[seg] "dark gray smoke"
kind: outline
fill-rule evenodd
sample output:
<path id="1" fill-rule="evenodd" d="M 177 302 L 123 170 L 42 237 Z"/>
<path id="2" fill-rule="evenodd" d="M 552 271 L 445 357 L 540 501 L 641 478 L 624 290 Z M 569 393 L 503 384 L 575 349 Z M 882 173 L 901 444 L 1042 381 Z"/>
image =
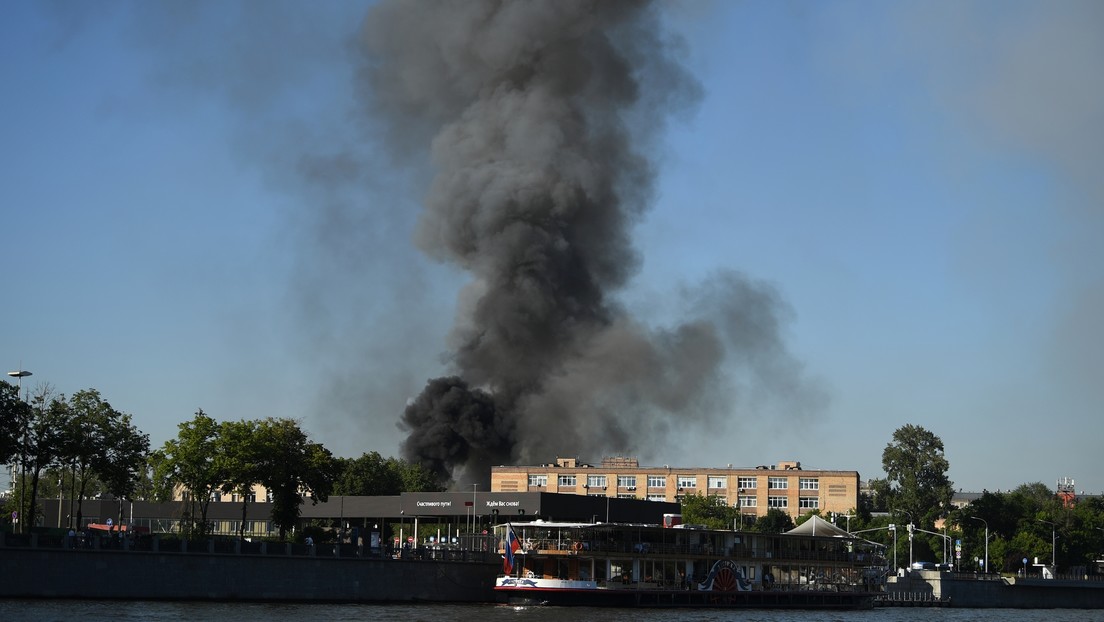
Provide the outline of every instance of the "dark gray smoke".
<path id="1" fill-rule="evenodd" d="M 486 0 L 458 2 L 383 2 L 366 19 L 364 76 L 373 114 L 385 120 L 393 152 L 404 158 L 428 151 L 434 176 L 425 198 L 416 241 L 426 253 L 469 270 L 474 280 L 462 292 L 450 349 L 455 377 L 430 380 L 422 394 L 408 405 L 399 425 L 410 434 L 403 446 L 404 457 L 427 464 L 445 479 L 461 475 L 485 481 L 489 464 L 549 459 L 552 454 L 586 455 L 618 448 L 646 454 L 673 421 L 701 422 L 735 414 L 741 364 L 756 386 L 768 386 L 779 373 L 792 380 L 777 389 L 796 391 L 800 373 L 781 346 L 776 315 L 780 303 L 771 289 L 729 272 L 683 297 L 688 306 L 685 322 L 672 328 L 651 328 L 632 318 L 612 297 L 624 287 L 640 263 L 630 237 L 631 227 L 652 201 L 654 139 L 668 114 L 698 99 L 699 87 L 673 58 L 655 3 L 590 0 L 513 2 Z"/>

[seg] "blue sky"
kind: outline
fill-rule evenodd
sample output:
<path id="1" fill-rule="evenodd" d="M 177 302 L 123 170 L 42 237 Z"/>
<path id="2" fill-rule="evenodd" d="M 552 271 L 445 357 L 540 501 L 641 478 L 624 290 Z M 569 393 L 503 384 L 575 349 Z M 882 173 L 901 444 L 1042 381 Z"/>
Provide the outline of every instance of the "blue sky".
<path id="1" fill-rule="evenodd" d="M 943 439 L 956 488 L 995 490 L 1071 476 L 1086 493 L 1104 493 L 1099 449 L 1104 398 L 1104 259 L 1098 239 L 1104 231 L 1104 83 L 1104 10 L 1095 2 L 685 2 L 666 5 L 669 29 L 683 38 L 682 60 L 703 86 L 701 102 L 670 120 L 655 156 L 660 171 L 654 205 L 634 231 L 642 268 L 621 298 L 641 319 L 667 321 L 681 287 L 727 268 L 772 285 L 789 308 L 786 344 L 827 398 L 813 417 L 791 418 L 778 409 L 734 412 L 712 430 L 688 426 L 665 446 L 640 456 L 647 464 L 752 465 L 799 459 L 806 467 L 858 470 L 864 478 L 882 476 L 881 451 L 902 424 L 922 425 Z M 395 424 L 407 399 L 441 371 L 456 299 L 467 275 L 423 256 L 411 241 L 429 170 L 415 158 L 400 166 L 380 149 L 358 111 L 352 44 L 369 3 L 131 3 L 23 2 L 6 2 L 0 22 L 0 209 L 5 291 L 0 308 L 0 355 L 9 369 L 26 368 L 64 394 L 93 386 L 160 445 L 200 407 L 217 419 L 293 417 L 337 455 L 396 454 L 403 434 Z"/>

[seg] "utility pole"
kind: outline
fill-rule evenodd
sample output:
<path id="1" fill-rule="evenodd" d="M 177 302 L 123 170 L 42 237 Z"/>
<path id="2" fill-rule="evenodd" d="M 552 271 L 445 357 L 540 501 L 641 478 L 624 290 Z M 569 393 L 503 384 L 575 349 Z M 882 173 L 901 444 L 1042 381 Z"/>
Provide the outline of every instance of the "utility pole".
<path id="1" fill-rule="evenodd" d="M 985 554 L 983 568 L 984 572 L 987 573 L 989 572 L 988 560 L 989 556 L 988 552 L 989 534 L 989 530 L 988 525 L 986 520 L 978 517 L 971 516 L 969 518 L 983 522 L 985 526 Z"/>
<path id="2" fill-rule="evenodd" d="M 19 533 L 25 533 L 24 525 L 26 521 L 24 503 L 25 503 L 26 473 L 26 462 L 27 420 L 23 421 L 22 437 L 20 453 L 20 501 L 18 513 L 18 521 Z M 22 378 L 33 375 L 32 372 L 21 369 L 20 370 L 7 372 L 7 375 L 17 379 L 17 398 L 21 390 L 21 382 Z"/>
<path id="3" fill-rule="evenodd" d="M 1056 524 L 1053 522 L 1041 519 L 1036 519 L 1040 522 L 1048 524 L 1052 527 L 1052 560 L 1051 569 L 1056 579 L 1058 573 L 1056 563 Z"/>

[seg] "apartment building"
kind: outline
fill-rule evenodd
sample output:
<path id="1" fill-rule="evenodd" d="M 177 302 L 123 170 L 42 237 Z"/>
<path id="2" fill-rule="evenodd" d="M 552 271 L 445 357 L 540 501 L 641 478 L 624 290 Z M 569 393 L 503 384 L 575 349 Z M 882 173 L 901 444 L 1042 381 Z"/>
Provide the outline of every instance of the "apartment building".
<path id="1" fill-rule="evenodd" d="M 743 468 L 728 466 L 719 468 L 681 467 L 642 467 L 636 458 L 618 456 L 605 458 L 597 465 L 584 463 L 575 458 L 558 457 L 554 463 L 531 466 L 496 466 L 491 468 L 491 492 L 543 492 L 671 502 L 679 502 L 685 495 L 704 494 L 722 497 L 727 505 L 738 508 L 747 516 L 762 517 L 771 508 L 777 508 L 795 517 L 819 509 L 822 515 L 833 513 L 847 514 L 857 509 L 860 484 L 858 471 L 814 470 L 803 469 L 799 461 Z"/>

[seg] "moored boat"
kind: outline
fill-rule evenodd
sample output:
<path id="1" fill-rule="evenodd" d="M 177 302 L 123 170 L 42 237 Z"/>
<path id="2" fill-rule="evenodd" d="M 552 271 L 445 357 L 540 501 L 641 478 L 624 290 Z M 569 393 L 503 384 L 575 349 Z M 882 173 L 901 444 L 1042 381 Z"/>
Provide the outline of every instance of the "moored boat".
<path id="1" fill-rule="evenodd" d="M 638 607 L 712 607 L 854 609 L 873 607 L 874 598 L 884 592 L 885 562 L 878 545 L 851 535 L 815 517 L 824 526 L 820 532 L 771 534 L 674 526 L 586 523 L 531 522 L 497 526 L 504 560 L 504 573 L 496 581 L 495 591 L 501 602 L 525 605 L 539 604 Z"/>

